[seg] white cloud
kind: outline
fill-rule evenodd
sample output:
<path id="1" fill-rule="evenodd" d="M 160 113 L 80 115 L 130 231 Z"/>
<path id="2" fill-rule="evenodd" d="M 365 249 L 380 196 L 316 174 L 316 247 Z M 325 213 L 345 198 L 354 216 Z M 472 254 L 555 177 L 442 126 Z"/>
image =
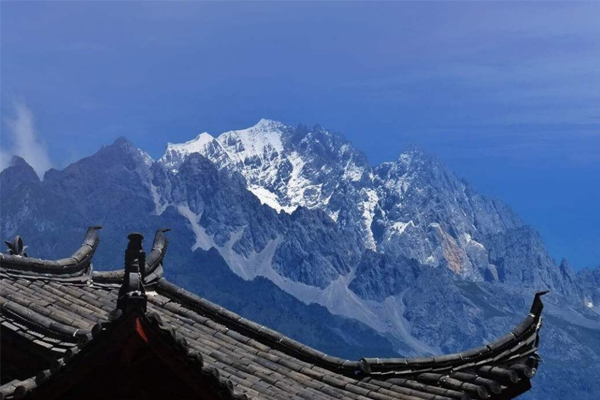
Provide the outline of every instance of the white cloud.
<path id="1" fill-rule="evenodd" d="M 32 167 L 41 179 L 45 171 L 53 167 L 45 143 L 40 139 L 34 125 L 35 120 L 32 112 L 24 102 L 15 102 L 14 106 L 15 116 L 7 121 L 7 135 L 12 146 L 8 151 L 4 150 L 0 150 L 0 170 L 7 167 L 12 155 L 16 155 L 25 159 Z"/>
<path id="2" fill-rule="evenodd" d="M 7 152 L 1 149 L 0 150 L 0 171 L 4 170 L 5 168 L 9 166 L 10 158 L 11 157 L 10 153 Z"/>

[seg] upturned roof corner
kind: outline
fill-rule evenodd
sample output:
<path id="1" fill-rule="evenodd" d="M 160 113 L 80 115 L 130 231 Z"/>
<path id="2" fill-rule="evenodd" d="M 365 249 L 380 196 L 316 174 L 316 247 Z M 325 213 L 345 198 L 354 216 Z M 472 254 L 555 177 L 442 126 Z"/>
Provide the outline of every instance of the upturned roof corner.
<path id="1" fill-rule="evenodd" d="M 3 281 L 0 291 L 0 322 L 3 342 L 10 341 L 11 348 L 50 363 L 51 367 L 41 370 L 31 369 L 31 374 L 0 385 L 0 398 L 59 399 L 51 393 L 68 389 L 79 395 L 87 384 L 85 372 L 93 376 L 95 366 L 116 365 L 116 370 L 106 369 L 116 383 L 152 394 L 150 398 L 169 398 L 170 379 L 178 382 L 176 388 L 182 395 L 178 398 L 271 398 L 279 400 L 292 398 L 325 399 L 362 396 L 366 399 L 392 400 L 437 399 L 442 400 L 476 398 L 503 400 L 515 398 L 529 389 L 540 359 L 537 354 L 544 292 L 536 293 L 529 314 L 508 334 L 483 346 L 453 354 L 415 358 L 364 358 L 354 361 L 330 356 L 202 298 L 170 282 L 162 276 L 162 265 L 168 244 L 165 228 L 157 230 L 149 255 L 143 250 L 143 236 L 138 233 L 129 234 L 124 267 L 121 271 L 91 272 L 91 258 L 99 242 L 97 226 L 87 230 L 83 244 L 70 259 L 47 261 L 16 255 L 25 248 L 22 242 L 11 243 L 13 254 L 0 256 L 0 271 Z M 145 367 L 144 373 L 124 375 L 116 372 L 129 366 Z M 98 384 L 97 391 L 106 391 L 106 385 Z M 155 376 L 156 380 L 148 379 L 147 371 Z M 79 386 L 71 384 L 76 381 L 85 382 Z M 124 382 L 126 375 L 134 380 Z"/>

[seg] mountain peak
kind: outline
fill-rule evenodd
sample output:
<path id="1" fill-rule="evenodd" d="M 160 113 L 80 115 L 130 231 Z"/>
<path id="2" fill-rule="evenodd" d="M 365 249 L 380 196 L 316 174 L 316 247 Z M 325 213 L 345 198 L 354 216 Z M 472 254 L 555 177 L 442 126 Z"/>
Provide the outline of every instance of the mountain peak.
<path id="1" fill-rule="evenodd" d="M 19 156 L 14 155 L 13 157 L 12 155 L 9 165 L 9 167 L 19 167 L 32 168 L 27 162 L 25 159 Z"/>
<path id="2" fill-rule="evenodd" d="M 433 160 L 435 157 L 424 150 L 424 149 L 417 145 L 410 145 L 400 154 L 399 159 L 400 161 L 413 160 L 420 160 L 424 161 L 429 160 Z"/>
<path id="3" fill-rule="evenodd" d="M 122 137 L 118 137 L 112 144 L 114 146 L 133 146 L 133 145 L 127 138 L 120 136 Z"/>
<path id="4" fill-rule="evenodd" d="M 203 154 L 210 153 L 209 148 L 216 149 L 220 147 L 215 138 L 207 132 L 202 132 L 193 139 L 182 143 L 168 143 L 164 155 L 159 159 L 159 163 L 176 174 L 180 166 L 188 156 L 196 153 Z"/>
<path id="5" fill-rule="evenodd" d="M 40 179 L 32 167 L 28 164 L 26 160 L 19 156 L 13 156 L 7 168 L 0 173 L 2 180 L 1 187 L 2 185 L 3 190 L 11 190 L 10 188 L 14 187 L 19 184 L 25 182 L 39 183 Z"/>
<path id="6" fill-rule="evenodd" d="M 135 146 L 130 140 L 124 137 L 118 137 L 113 143 L 109 145 L 104 147 L 104 149 L 108 149 L 109 153 L 111 151 L 124 152 L 130 154 L 134 154 L 137 156 L 139 153 L 145 160 L 151 157 L 140 149 Z"/>
<path id="7" fill-rule="evenodd" d="M 283 123 L 266 119 L 262 119 L 255 125 L 247 129 L 229 131 L 222 134 L 218 137 L 218 141 L 223 145 L 225 149 L 233 150 L 235 148 L 241 151 L 240 156 L 245 157 L 262 156 L 268 147 L 280 153 L 283 149 L 282 136 L 282 130 L 286 127 Z"/>
<path id="8" fill-rule="evenodd" d="M 171 142 L 167 143 L 167 149 L 184 151 L 189 154 L 198 152 L 204 148 L 204 146 L 216 139 L 207 132 L 202 132 L 193 139 L 190 140 L 183 143 L 173 143 Z"/>
<path id="9" fill-rule="evenodd" d="M 409 144 L 406 148 L 403 153 L 418 155 L 422 155 L 422 156 L 427 154 L 423 148 L 416 144 Z"/>
<path id="10" fill-rule="evenodd" d="M 145 152 L 137 147 L 130 141 L 123 137 L 118 137 L 112 144 L 104 146 L 97 152 L 94 154 L 68 166 L 65 170 L 70 170 L 82 162 L 87 163 L 94 163 L 98 162 L 103 163 L 106 165 L 112 164 L 114 165 L 128 163 L 131 168 L 135 168 L 134 165 L 139 165 L 144 164 L 148 167 L 154 163 L 154 160 Z"/>
<path id="11" fill-rule="evenodd" d="M 282 122 L 264 118 L 262 118 L 251 128 L 260 129 L 266 129 L 281 128 L 285 126 Z"/>
<path id="12" fill-rule="evenodd" d="M 207 132 L 202 132 L 197 136 L 195 140 L 198 142 L 208 142 L 214 140 L 214 137 Z"/>

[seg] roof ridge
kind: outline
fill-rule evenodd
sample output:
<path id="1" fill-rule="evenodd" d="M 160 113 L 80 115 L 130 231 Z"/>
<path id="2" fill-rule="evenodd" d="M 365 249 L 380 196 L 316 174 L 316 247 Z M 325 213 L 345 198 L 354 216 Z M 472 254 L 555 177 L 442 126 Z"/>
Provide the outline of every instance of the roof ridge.
<path id="1" fill-rule="evenodd" d="M 151 252 L 146 256 L 145 265 L 143 276 L 143 281 L 146 286 L 155 284 L 163 275 L 163 268 L 162 263 L 168 248 L 169 242 L 165 234 L 171 228 L 161 228 L 156 231 Z M 122 283 L 125 276 L 125 269 L 120 269 L 111 271 L 93 271 L 91 276 L 93 283 L 119 285 Z"/>
<path id="2" fill-rule="evenodd" d="M 62 328 L 62 334 L 80 338 L 77 346 L 68 350 L 63 358 L 54 361 L 51 368 L 42 371 L 34 377 L 16 383 L 12 381 L 0 387 L 0 398 L 11 395 L 20 398 L 35 390 L 51 378 L 55 378 L 73 360 L 79 359 L 92 348 L 99 345 L 102 339 L 124 330 L 135 332 L 147 342 L 146 336 L 150 329 L 154 330 L 159 340 L 176 350 L 181 359 L 189 364 L 192 373 L 203 377 L 220 397 L 235 400 L 247 399 L 246 394 L 236 395 L 232 381 L 221 379 L 216 368 L 204 366 L 202 354 L 191 350 L 185 339 L 178 337 L 173 329 L 162 324 L 159 314 L 147 312 L 147 300 L 142 277 L 146 266 L 156 269 L 162 258 L 161 252 L 166 246 L 163 229 L 156 233 L 154 251 L 158 252 L 150 257 L 150 262 L 146 262 L 146 254 L 142 248 L 143 234 L 133 233 L 128 236 L 129 242 L 125 255 L 124 279 L 120 288 L 115 309 L 109 313 L 107 322 L 97 322 L 89 332 L 57 324 L 48 317 L 32 312 L 25 307 L 0 297 L 0 304 L 3 312 L 9 311 L 20 317 L 26 316 L 34 321 L 26 321 L 35 324 L 39 322 L 40 327 L 50 330 L 50 328 Z"/>
<path id="3" fill-rule="evenodd" d="M 283 334 L 264 326 L 248 320 L 235 313 L 190 292 L 170 282 L 164 278 L 160 278 L 157 286 L 167 297 L 193 309 L 201 314 L 212 317 L 227 327 L 243 334 L 267 343 L 301 359 L 309 360 L 317 365 L 337 372 L 362 373 L 369 375 L 391 373 L 415 373 L 429 371 L 434 365 L 439 369 L 451 369 L 465 365 L 471 366 L 483 363 L 491 358 L 499 356 L 525 341 L 535 349 L 539 338 L 539 331 L 541 327 L 541 312 L 543 308 L 541 296 L 548 292 L 538 292 L 535 296 L 530 314 L 510 332 L 506 335 L 491 342 L 484 346 L 457 353 L 421 358 L 363 358 L 357 361 L 347 360 L 332 356 L 296 341 Z M 508 352 L 503 358 L 512 355 Z"/>
<path id="4" fill-rule="evenodd" d="M 438 356 L 433 356 L 425 358 L 390 358 L 386 359 L 374 358 L 365 358 L 361 359 L 361 368 L 365 368 L 371 373 L 376 371 L 383 373 L 399 367 L 408 367 L 414 373 L 413 367 L 418 367 L 424 368 L 434 364 L 439 367 L 440 363 L 449 367 L 465 362 L 479 364 L 488 359 L 502 353 L 508 349 L 525 341 L 530 340 L 533 346 L 537 346 L 533 342 L 537 340 L 541 324 L 541 314 L 543 307 L 541 297 L 550 291 L 542 291 L 535 294 L 530 313 L 516 326 L 507 334 L 480 347 L 471 349 L 465 351 Z"/>
<path id="5" fill-rule="evenodd" d="M 158 280 L 157 288 L 165 291 L 166 297 L 177 299 L 189 306 L 201 314 L 208 314 L 214 317 L 221 323 L 227 327 L 234 326 L 234 330 L 258 339 L 266 341 L 278 348 L 285 349 L 290 351 L 300 358 L 308 359 L 320 366 L 353 373 L 357 372 L 360 366 L 359 361 L 346 360 L 329 355 L 299 342 L 272 329 L 249 320 L 235 313 L 190 292 L 170 282 L 166 278 L 162 278 Z"/>
<path id="6" fill-rule="evenodd" d="M 162 277 L 162 262 L 168 243 L 164 229 L 156 232 L 153 249 L 147 256 L 142 247 L 142 234 L 131 234 L 126 252 L 124 270 L 92 274 L 84 284 L 64 283 L 55 277 L 50 279 L 30 271 L 34 276 L 29 283 L 23 274 L 6 279 L 8 286 L 0 291 L 0 320 L 9 337 L 26 339 L 40 351 L 51 350 L 66 355 L 51 367 L 34 377 L 19 381 L 12 381 L 0 387 L 0 400 L 5 396 L 11 399 L 26 395 L 44 398 L 63 383 L 64 375 L 38 389 L 40 385 L 64 370 L 68 374 L 77 374 L 80 363 L 71 367 L 74 358 L 81 356 L 80 348 L 94 359 L 102 355 L 108 343 L 100 338 L 111 337 L 112 343 L 126 343 L 124 339 L 137 332 L 142 340 L 153 337 L 153 352 L 176 347 L 170 366 L 184 361 L 187 377 L 202 379 L 203 385 L 231 399 L 244 399 L 244 394 L 236 394 L 233 389 L 238 386 L 250 396 L 274 390 L 284 396 L 295 392 L 276 385 L 268 388 L 243 381 L 245 374 L 259 374 L 258 382 L 273 385 L 276 379 L 291 379 L 296 386 L 309 382 L 321 385 L 322 398 L 332 398 L 346 391 L 372 398 L 427 398 L 454 399 L 481 398 L 507 399 L 516 397 L 531 387 L 530 379 L 536 372 L 539 362 L 537 351 L 543 306 L 541 298 L 546 292 L 536 293 L 529 314 L 508 334 L 481 347 L 452 354 L 419 358 L 363 358 L 357 361 L 345 360 L 324 353 L 250 320 L 192 293 Z M 263 367 L 276 372 L 281 368 L 281 376 L 272 378 L 269 372 L 261 372 Z M 22 243 L 15 243 L 14 250 L 22 253 Z M 245 359 L 259 365 L 242 364 Z M 305 396 L 314 394 L 306 388 Z M 3 268 L 0 275 L 7 275 Z"/>
<path id="7" fill-rule="evenodd" d="M 183 360 L 189 364 L 190 369 L 209 381 L 216 391 L 221 394 L 220 398 L 235 400 L 248 400 L 248 395 L 236 393 L 232 381 L 221 378 L 218 369 L 204 365 L 203 358 L 199 352 L 190 349 L 185 339 L 178 336 L 176 332 L 163 323 L 159 315 L 153 312 L 144 312 L 139 314 L 135 312 L 131 314 L 116 313 L 112 321 L 96 323 L 89 334 L 74 347 L 67 350 L 64 356 L 52 362 L 51 367 L 41 371 L 35 376 L 22 380 L 14 380 L 0 386 L 0 398 L 10 397 L 21 398 L 31 393 L 52 378 L 54 378 L 71 366 L 73 362 L 84 357 L 87 351 L 105 337 L 120 324 L 126 322 L 126 319 L 132 315 L 141 318 L 151 329 L 156 329 L 161 338 L 177 351 Z"/>
<path id="8" fill-rule="evenodd" d="M 62 280 L 66 279 L 76 281 L 84 282 L 90 279 L 92 268 L 91 261 L 99 242 L 99 238 L 98 231 L 103 227 L 99 226 L 92 226 L 87 229 L 82 245 L 75 252 L 71 257 L 55 260 L 46 260 L 37 258 L 29 257 L 25 253 L 19 254 L 6 254 L 0 253 L 0 273 L 10 276 L 21 277 L 19 276 L 35 277 L 45 279 L 57 279 Z M 18 235 L 16 239 L 19 239 L 22 248 L 27 247 L 22 245 L 22 240 Z M 12 247 L 9 252 L 13 253 Z"/>

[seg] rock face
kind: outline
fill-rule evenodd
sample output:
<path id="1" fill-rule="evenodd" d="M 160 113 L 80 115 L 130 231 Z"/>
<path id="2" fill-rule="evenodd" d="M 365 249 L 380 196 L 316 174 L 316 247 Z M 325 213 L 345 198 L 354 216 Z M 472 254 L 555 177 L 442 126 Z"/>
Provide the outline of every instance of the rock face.
<path id="1" fill-rule="evenodd" d="M 459 351 L 503 334 L 520 318 L 537 289 L 551 289 L 542 352 L 547 362 L 541 371 L 542 378 L 529 396 L 540 399 L 577 398 L 590 400 L 599 388 L 600 330 L 600 268 L 575 274 L 565 260 L 558 266 L 548 254 L 537 231 L 523 223 L 504 203 L 480 195 L 436 158 L 412 147 L 394 161 L 371 167 L 364 155 L 338 134 L 320 127 L 291 127 L 275 121 L 261 120 L 256 126 L 243 130 L 226 132 L 215 137 L 205 132 L 189 142 L 168 145 L 165 153 L 157 162 L 123 138 L 60 171 L 50 170 L 41 182 L 24 160 L 16 159 L 2 174 L 0 237 L 7 240 L 20 233 L 31 246 L 31 256 L 58 258 L 70 254 L 88 225 L 104 225 L 101 245 L 95 258 L 96 269 L 120 268 L 122 259 L 113 249 L 125 247 L 126 234 L 138 230 L 150 237 L 158 227 L 171 226 L 167 274 L 181 285 L 307 343 L 342 357 L 412 355 Z M 557 376 L 568 378 L 569 389 L 566 393 Z"/>
<path id="2" fill-rule="evenodd" d="M 239 174 L 246 180 L 245 187 L 262 202 L 279 213 L 291 214 L 299 207 L 322 211 L 338 225 L 352 232 L 351 244 L 358 240 L 356 253 L 361 253 L 366 249 L 403 256 L 433 267 L 443 267 L 464 278 L 474 281 L 522 282 L 533 286 L 562 288 L 562 278 L 552 272 L 553 261 L 546 254 L 539 236 L 531 228 L 524 228 L 522 221 L 502 202 L 479 195 L 437 159 L 416 148 L 407 149 L 397 160 L 371 168 L 365 157 L 340 135 L 317 126 L 311 129 L 301 126 L 294 128 L 274 121 L 262 120 L 256 125 L 244 130 L 226 132 L 215 138 L 204 132 L 194 140 L 180 144 L 169 144 L 164 155 L 157 163 L 169 174 L 176 176 L 187 158 L 194 154 L 201 154 L 211 161 L 218 170 Z M 496 258 L 496 263 L 491 262 L 490 251 L 486 246 L 493 246 L 496 255 L 503 243 L 516 235 L 535 245 L 527 254 L 544 254 L 543 268 L 523 274 L 519 267 L 507 265 L 512 261 Z M 320 286 L 330 283 L 335 276 L 348 273 L 351 268 L 337 266 L 333 274 L 327 273 L 316 281 L 293 268 L 278 269 L 282 275 L 295 281 Z"/>
<path id="3" fill-rule="evenodd" d="M 373 223 L 378 241 L 378 250 L 385 252 L 392 250 L 431 266 L 444 266 L 460 276 L 477 281 L 483 280 L 494 281 L 499 279 L 495 265 L 489 263 L 487 255 L 488 251 L 482 242 L 486 235 L 501 233 L 523 225 L 520 219 L 501 202 L 489 199 L 475 193 L 465 182 L 460 180 L 445 166 L 435 158 L 425 154 L 418 149 L 411 149 L 401 155 L 395 163 L 386 163 L 376 168 L 376 184 L 380 200 L 375 209 L 375 217 Z"/>
<path id="4" fill-rule="evenodd" d="M 356 223 L 360 218 L 349 218 L 356 213 L 355 209 L 359 203 L 357 199 L 361 198 L 360 190 L 367 182 L 370 168 L 364 155 L 352 147 L 342 136 L 318 127 L 311 129 L 301 126 L 293 128 L 274 121 L 262 120 L 250 129 L 226 132 L 215 138 L 206 133 L 201 134 L 195 140 L 180 144 L 168 144 L 165 154 L 158 162 L 167 171 L 176 174 L 182 163 L 189 154 L 198 153 L 204 155 L 220 169 L 238 172 L 246 179 L 247 187 L 260 201 L 277 211 L 290 214 L 299 207 L 324 210 L 335 222 L 339 219 L 341 224 Z M 349 194 L 353 197 L 341 197 Z M 369 228 L 363 225 L 365 231 Z"/>
<path id="5" fill-rule="evenodd" d="M 585 306 L 590 309 L 597 309 L 600 305 L 600 266 L 599 266 L 592 270 L 587 269 L 579 272 L 577 276 L 577 279 L 580 284 L 581 289 L 583 293 L 584 301 Z M 565 259 L 561 264 L 561 270 L 565 263 L 567 267 L 569 266 Z M 570 269 L 565 268 L 566 272 Z"/>
<path id="6" fill-rule="evenodd" d="M 500 280 L 494 264 L 488 263 L 487 251 L 481 241 L 486 236 L 503 232 L 523 225 L 519 218 L 500 202 L 477 195 L 439 161 L 417 149 L 411 149 L 401 155 L 396 161 L 371 168 L 363 154 L 355 149 L 342 136 L 317 126 L 311 129 L 301 126 L 294 128 L 272 121 L 262 120 L 255 126 L 248 129 L 223 133 L 215 138 L 204 132 L 192 141 L 180 144 L 169 144 L 164 156 L 157 162 L 175 176 L 188 156 L 195 153 L 205 155 L 218 169 L 238 173 L 246 179 L 247 189 L 262 202 L 278 212 L 291 213 L 299 207 L 323 211 L 339 226 L 353 230 L 361 248 L 384 252 L 392 251 L 431 266 L 443 266 L 462 276 L 475 280 Z"/>

